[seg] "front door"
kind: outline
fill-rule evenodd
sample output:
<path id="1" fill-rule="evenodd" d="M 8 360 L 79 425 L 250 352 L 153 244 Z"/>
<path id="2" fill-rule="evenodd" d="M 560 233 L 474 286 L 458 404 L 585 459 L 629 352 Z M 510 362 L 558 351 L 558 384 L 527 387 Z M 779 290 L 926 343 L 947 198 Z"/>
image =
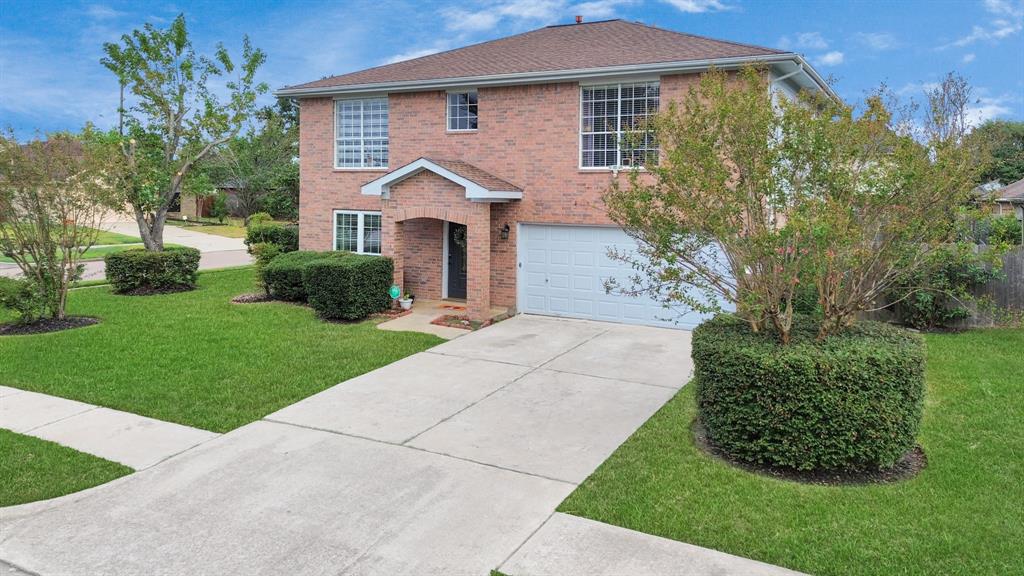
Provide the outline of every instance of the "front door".
<path id="1" fill-rule="evenodd" d="M 447 297 L 461 299 L 466 298 L 467 267 L 466 261 L 467 257 L 467 226 L 449 222 L 447 242 L 448 246 L 447 275 L 448 282 L 447 291 Z"/>

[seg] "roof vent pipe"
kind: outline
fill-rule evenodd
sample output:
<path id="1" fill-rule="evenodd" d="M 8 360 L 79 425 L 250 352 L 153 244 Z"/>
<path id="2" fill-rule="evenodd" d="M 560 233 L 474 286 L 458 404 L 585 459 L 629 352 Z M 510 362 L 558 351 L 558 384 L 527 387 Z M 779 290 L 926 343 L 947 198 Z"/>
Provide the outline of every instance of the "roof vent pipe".
<path id="1" fill-rule="evenodd" d="M 577 15 L 576 14 L 575 19 L 576 24 L 581 24 L 583 21 L 583 16 L 581 15 Z"/>

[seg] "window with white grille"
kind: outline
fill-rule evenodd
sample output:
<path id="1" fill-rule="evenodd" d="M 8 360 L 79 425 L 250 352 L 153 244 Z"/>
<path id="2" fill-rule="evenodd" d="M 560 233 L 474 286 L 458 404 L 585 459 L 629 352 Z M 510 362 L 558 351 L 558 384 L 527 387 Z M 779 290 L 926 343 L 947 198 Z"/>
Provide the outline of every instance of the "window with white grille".
<path id="1" fill-rule="evenodd" d="M 376 98 L 341 100 L 335 102 L 335 168 L 386 168 L 388 164 L 388 101 L 386 97 Z"/>
<path id="2" fill-rule="evenodd" d="M 644 128 L 647 119 L 658 110 L 660 95 L 660 82 L 654 81 L 581 87 L 581 167 L 640 166 L 657 163 L 658 148 L 652 133 Z"/>
<path id="3" fill-rule="evenodd" d="M 447 96 L 447 122 L 449 131 L 460 131 L 477 130 L 478 126 L 478 96 L 476 92 L 463 92 L 459 93 L 449 93 Z"/>
<path id="4" fill-rule="evenodd" d="M 380 212 L 344 211 L 334 211 L 335 224 L 334 229 L 334 249 L 364 254 L 381 254 L 381 216 Z"/>

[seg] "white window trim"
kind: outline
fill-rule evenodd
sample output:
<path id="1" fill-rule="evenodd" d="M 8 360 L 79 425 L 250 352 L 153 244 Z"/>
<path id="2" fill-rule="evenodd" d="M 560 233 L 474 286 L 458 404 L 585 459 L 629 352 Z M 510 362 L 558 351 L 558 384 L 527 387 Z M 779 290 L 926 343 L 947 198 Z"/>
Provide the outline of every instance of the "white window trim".
<path id="1" fill-rule="evenodd" d="M 445 115 L 446 133 L 474 133 L 479 131 L 479 92 L 474 88 L 470 89 L 448 90 L 445 94 Z M 450 129 L 451 123 L 449 99 L 449 95 L 454 94 L 467 94 L 470 93 L 477 93 L 477 117 L 478 127 L 471 129 Z"/>
<path id="2" fill-rule="evenodd" d="M 333 98 L 331 104 L 333 109 L 332 118 L 333 122 L 332 161 L 333 169 L 337 171 L 388 171 L 388 166 L 338 166 L 338 102 L 343 101 L 360 100 L 385 99 L 388 107 L 388 156 L 390 165 L 390 126 L 391 122 L 390 111 L 390 99 L 386 93 L 376 93 L 351 97 L 337 98 Z M 361 133 L 360 141 L 364 140 Z"/>
<path id="3" fill-rule="evenodd" d="M 591 87 L 610 86 L 614 85 L 618 86 L 618 96 L 617 105 L 618 113 L 621 114 L 621 89 L 623 84 L 659 82 L 659 111 L 661 103 L 660 88 L 661 81 L 660 77 L 641 77 L 637 78 L 606 79 L 601 81 L 588 82 L 579 84 L 578 111 L 578 170 L 582 172 L 610 172 L 617 173 L 621 171 L 637 169 L 641 171 L 646 171 L 646 166 L 623 166 L 619 164 L 608 166 L 583 166 L 583 139 L 584 135 L 583 126 L 583 98 L 584 88 Z M 621 123 L 616 134 L 621 134 Z M 621 150 L 618 150 L 619 157 L 621 160 Z"/>
<path id="4" fill-rule="evenodd" d="M 357 250 L 353 253 L 366 255 L 379 256 L 383 254 L 383 220 L 381 219 L 381 253 L 369 253 L 364 251 L 364 223 L 366 215 L 374 215 L 381 216 L 381 211 L 375 211 L 339 210 L 334 210 L 332 214 L 332 251 L 339 251 L 337 244 L 338 237 L 337 236 L 337 221 L 338 215 L 343 214 L 357 215 Z"/>

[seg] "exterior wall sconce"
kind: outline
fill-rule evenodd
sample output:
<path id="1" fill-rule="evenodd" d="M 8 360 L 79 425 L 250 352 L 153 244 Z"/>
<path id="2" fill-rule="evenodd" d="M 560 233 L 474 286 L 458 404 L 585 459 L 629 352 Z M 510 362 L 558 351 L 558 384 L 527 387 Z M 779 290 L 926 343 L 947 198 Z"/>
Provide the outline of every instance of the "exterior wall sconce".
<path id="1" fill-rule="evenodd" d="M 507 222 L 500 230 L 500 236 L 501 240 L 508 240 L 510 233 L 510 227 Z"/>

